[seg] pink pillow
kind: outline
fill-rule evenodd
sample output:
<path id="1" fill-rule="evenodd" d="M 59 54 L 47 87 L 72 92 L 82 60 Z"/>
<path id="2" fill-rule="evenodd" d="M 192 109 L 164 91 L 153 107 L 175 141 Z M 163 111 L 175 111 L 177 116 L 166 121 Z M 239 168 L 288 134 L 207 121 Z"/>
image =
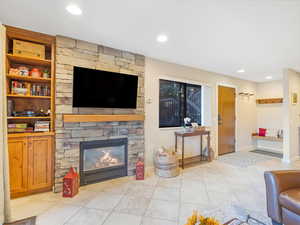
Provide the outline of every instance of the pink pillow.
<path id="1" fill-rule="evenodd" d="M 259 128 L 259 136 L 266 136 L 266 133 L 267 129 L 263 128 Z"/>

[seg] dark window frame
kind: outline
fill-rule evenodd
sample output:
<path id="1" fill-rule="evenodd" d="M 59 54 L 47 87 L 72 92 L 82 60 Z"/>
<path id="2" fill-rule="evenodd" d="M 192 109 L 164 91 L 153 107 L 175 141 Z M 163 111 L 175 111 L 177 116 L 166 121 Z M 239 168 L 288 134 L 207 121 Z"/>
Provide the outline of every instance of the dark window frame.
<path id="1" fill-rule="evenodd" d="M 200 115 L 197 121 L 191 121 L 193 122 L 197 122 L 200 126 L 202 123 L 202 94 L 203 88 L 202 90 L 202 85 L 198 85 L 194 84 L 181 82 L 163 79 L 159 79 L 159 128 L 169 128 L 180 127 L 184 125 L 183 119 L 188 116 L 187 115 L 187 88 L 191 87 L 200 88 L 200 106 L 199 112 L 200 110 Z M 173 123 L 172 125 L 168 124 L 168 125 L 163 124 L 163 122 L 161 118 L 161 88 L 162 82 L 168 82 L 180 85 L 180 91 L 179 104 L 178 108 L 180 116 L 178 121 Z"/>

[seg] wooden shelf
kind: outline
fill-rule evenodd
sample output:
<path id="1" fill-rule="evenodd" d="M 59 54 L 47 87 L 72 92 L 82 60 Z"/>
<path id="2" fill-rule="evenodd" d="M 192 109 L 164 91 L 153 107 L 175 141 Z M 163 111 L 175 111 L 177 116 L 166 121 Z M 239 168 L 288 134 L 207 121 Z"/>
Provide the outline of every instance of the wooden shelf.
<path id="1" fill-rule="evenodd" d="M 20 56 L 16 56 L 11 54 L 7 54 L 7 56 L 8 60 L 9 60 L 16 63 L 29 65 L 44 66 L 51 66 L 51 60 L 41 59 L 26 57 Z"/>
<path id="2" fill-rule="evenodd" d="M 115 115 L 88 115 L 70 114 L 66 114 L 64 115 L 63 116 L 63 121 L 67 123 L 80 122 L 105 122 L 124 121 L 144 121 L 146 116 L 137 114 Z"/>
<path id="3" fill-rule="evenodd" d="M 24 120 L 29 119 L 27 120 L 34 119 L 49 119 L 52 117 L 48 116 L 47 117 L 45 116 L 46 117 L 41 116 L 39 117 L 9 117 L 6 119 L 13 120 Z"/>
<path id="4" fill-rule="evenodd" d="M 283 138 L 279 138 L 275 136 L 258 136 L 258 134 L 252 134 L 252 138 L 258 140 L 272 141 L 275 142 L 283 142 Z"/>
<path id="5" fill-rule="evenodd" d="M 21 80 L 33 82 L 43 82 L 41 83 L 47 82 L 51 82 L 51 78 L 37 78 L 29 76 L 12 75 L 11 75 L 7 74 L 7 78 L 12 79 Z"/>
<path id="6" fill-rule="evenodd" d="M 53 136 L 56 134 L 53 132 L 26 132 L 28 133 L 24 132 L 26 133 L 10 133 L 8 134 L 8 138 L 12 138 L 25 137 L 32 137 L 47 136 Z"/>
<path id="7" fill-rule="evenodd" d="M 258 104 L 274 104 L 283 103 L 283 98 L 269 98 L 267 99 L 257 99 L 256 102 Z"/>
<path id="8" fill-rule="evenodd" d="M 8 94 L 7 97 L 20 98 L 29 98 L 44 99 L 49 99 L 52 97 L 50 96 L 36 96 L 24 95 L 20 95 Z"/>

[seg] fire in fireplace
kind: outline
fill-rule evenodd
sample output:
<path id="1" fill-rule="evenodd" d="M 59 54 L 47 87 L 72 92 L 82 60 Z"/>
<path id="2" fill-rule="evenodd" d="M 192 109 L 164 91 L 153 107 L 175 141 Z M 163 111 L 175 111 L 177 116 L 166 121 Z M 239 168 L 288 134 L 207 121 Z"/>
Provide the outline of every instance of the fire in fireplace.
<path id="1" fill-rule="evenodd" d="M 80 177 L 81 185 L 98 182 L 104 180 L 110 179 L 123 176 L 127 176 L 127 138 L 123 138 L 121 139 L 113 139 L 92 141 L 82 142 L 80 144 Z"/>

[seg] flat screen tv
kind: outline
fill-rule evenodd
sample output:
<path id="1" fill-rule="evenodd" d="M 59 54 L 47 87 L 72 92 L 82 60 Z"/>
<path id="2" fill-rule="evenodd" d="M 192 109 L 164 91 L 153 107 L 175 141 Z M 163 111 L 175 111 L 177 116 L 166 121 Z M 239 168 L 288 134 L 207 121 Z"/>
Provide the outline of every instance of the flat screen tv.
<path id="1" fill-rule="evenodd" d="M 122 108 L 135 109 L 137 100 L 138 77 L 137 76 L 97 70 L 78 67 L 74 67 L 73 90 L 73 107 L 83 107 L 106 108 Z"/>

